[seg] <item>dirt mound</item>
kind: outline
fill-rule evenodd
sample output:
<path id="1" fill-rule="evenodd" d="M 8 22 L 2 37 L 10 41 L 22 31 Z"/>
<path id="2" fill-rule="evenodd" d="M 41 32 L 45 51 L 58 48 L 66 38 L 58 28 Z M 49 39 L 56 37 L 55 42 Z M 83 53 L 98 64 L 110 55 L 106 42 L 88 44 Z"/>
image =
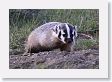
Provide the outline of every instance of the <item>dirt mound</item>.
<path id="1" fill-rule="evenodd" d="M 26 55 L 28 56 L 16 55 L 9 55 L 9 68 L 12 69 L 98 69 L 99 67 L 99 52 L 98 50 L 94 50 L 88 49 L 90 50 L 83 50 L 71 52 L 62 51 L 62 52 L 57 51 L 53 51 L 45 52 L 35 53 L 30 56 Z"/>

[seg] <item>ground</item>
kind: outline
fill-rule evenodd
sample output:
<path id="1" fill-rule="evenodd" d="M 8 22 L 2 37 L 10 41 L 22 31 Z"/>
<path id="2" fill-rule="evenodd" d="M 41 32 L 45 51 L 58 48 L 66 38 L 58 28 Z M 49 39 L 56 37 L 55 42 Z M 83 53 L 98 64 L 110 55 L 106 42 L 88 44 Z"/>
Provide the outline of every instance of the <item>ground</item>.
<path id="1" fill-rule="evenodd" d="M 99 67 L 99 50 L 91 49 L 87 49 L 89 50 L 83 50 L 70 52 L 62 51 L 51 51 L 47 52 L 49 51 L 44 52 L 34 53 L 30 55 L 23 56 L 22 54 L 14 55 L 9 55 L 9 68 L 12 69 L 98 69 Z"/>

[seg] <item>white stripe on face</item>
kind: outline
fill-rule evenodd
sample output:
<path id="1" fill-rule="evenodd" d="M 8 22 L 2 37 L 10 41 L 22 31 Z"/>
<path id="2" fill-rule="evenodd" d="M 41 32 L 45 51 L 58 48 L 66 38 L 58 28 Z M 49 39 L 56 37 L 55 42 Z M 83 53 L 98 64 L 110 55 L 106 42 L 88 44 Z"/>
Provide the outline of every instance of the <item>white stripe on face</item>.
<path id="1" fill-rule="evenodd" d="M 66 23 L 67 33 L 68 34 L 67 38 L 70 38 L 70 30 L 67 24 Z"/>
<path id="2" fill-rule="evenodd" d="M 75 33 L 74 29 L 72 32 L 73 36 L 73 41 L 75 37 L 74 36 L 74 31 Z"/>
<path id="3" fill-rule="evenodd" d="M 63 43 L 67 43 L 63 40 L 65 40 L 65 37 L 63 37 L 63 34 L 66 34 L 62 31 L 64 30 L 61 30 L 61 34 L 62 32 L 61 36 L 61 40 Z"/>

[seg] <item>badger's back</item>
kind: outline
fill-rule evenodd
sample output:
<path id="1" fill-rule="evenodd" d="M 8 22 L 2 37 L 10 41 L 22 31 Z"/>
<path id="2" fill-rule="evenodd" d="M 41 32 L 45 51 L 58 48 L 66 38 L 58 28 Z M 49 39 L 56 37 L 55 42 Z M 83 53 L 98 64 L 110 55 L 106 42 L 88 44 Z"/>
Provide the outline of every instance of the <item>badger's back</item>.
<path id="1" fill-rule="evenodd" d="M 35 29 L 34 32 L 41 32 L 46 31 L 51 29 L 55 26 L 60 24 L 60 22 L 51 22 L 44 24 Z"/>
<path id="2" fill-rule="evenodd" d="M 59 46 L 61 42 L 55 37 L 54 37 L 51 29 L 56 25 L 61 24 L 58 22 L 51 22 L 47 23 L 43 25 L 40 26 L 33 31 L 31 33 L 28 38 L 27 44 L 25 45 L 27 45 L 26 48 L 28 51 L 29 52 L 35 52 L 51 50 L 54 48 L 58 48 L 58 46 Z"/>

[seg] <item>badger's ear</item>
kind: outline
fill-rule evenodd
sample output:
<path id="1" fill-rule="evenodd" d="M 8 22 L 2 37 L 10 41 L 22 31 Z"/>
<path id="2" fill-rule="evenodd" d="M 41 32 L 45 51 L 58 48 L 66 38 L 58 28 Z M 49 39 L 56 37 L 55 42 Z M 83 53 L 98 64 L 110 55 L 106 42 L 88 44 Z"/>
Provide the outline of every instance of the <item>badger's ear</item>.
<path id="1" fill-rule="evenodd" d="M 53 27 L 52 30 L 57 34 L 59 29 L 59 25 L 58 27 L 57 25 Z"/>

